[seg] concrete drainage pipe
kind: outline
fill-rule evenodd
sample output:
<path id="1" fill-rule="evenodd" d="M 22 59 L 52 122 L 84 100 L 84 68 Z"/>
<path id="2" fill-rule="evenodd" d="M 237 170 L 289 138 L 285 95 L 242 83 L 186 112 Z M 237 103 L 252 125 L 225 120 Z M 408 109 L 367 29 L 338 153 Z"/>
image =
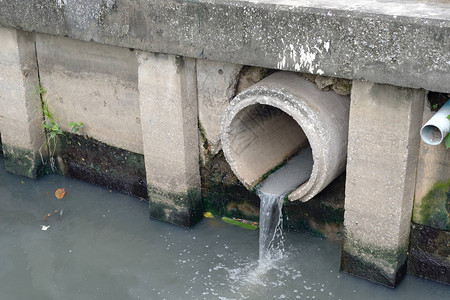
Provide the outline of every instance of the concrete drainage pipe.
<path id="1" fill-rule="evenodd" d="M 332 92 L 319 91 L 314 84 L 294 73 L 284 72 L 278 72 L 266 78 L 234 98 L 228 107 L 222 120 L 221 137 L 224 154 L 233 171 L 239 179 L 248 189 L 252 189 L 260 182 L 262 177 L 301 149 L 310 145 L 312 152 L 313 165 L 310 177 L 307 181 L 297 187 L 288 197 L 291 201 L 297 200 L 308 201 L 322 190 L 339 175 L 344 171 L 346 162 L 348 127 L 350 99 Z"/>

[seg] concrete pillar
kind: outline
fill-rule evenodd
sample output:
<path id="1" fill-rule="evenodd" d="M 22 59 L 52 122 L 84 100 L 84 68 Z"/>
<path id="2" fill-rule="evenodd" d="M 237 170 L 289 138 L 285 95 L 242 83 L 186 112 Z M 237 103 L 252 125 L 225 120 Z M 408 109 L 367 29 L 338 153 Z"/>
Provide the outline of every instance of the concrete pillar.
<path id="1" fill-rule="evenodd" d="M 149 192 L 149 208 L 151 217 L 186 227 L 193 225 L 201 216 L 202 208 L 200 186 L 198 132 L 198 117 L 196 83 L 195 59 L 186 58 L 172 55 L 138 52 L 139 68 L 139 77 L 138 81 L 140 97 L 140 105 L 147 181 Z"/>
<path id="2" fill-rule="evenodd" d="M 419 132 L 421 124 L 425 91 L 358 81 L 354 81 L 351 96 L 346 188 L 345 211 L 344 223 L 345 229 L 345 237 L 342 254 L 341 269 L 345 272 L 376 282 L 393 287 L 402 279 L 406 270 L 406 262 L 417 164 L 420 141 Z"/>
<path id="3" fill-rule="evenodd" d="M 38 76 L 38 68 L 35 50 L 35 34 L 27 33 L 12 29 L 0 28 L 0 124 L 6 167 L 7 171 L 20 175 L 35 178 L 44 173 L 44 165 L 41 161 L 46 161 L 45 133 L 41 125 L 43 120 L 40 98 L 37 91 L 39 87 Z M 42 156 L 38 153 L 41 148 Z"/>

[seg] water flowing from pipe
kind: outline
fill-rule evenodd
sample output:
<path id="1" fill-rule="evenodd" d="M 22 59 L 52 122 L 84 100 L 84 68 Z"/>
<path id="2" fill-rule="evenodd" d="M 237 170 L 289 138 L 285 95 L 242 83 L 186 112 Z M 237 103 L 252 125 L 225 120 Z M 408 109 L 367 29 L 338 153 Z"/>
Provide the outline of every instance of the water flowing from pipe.
<path id="1" fill-rule="evenodd" d="M 259 260 L 260 262 L 282 258 L 283 254 L 283 244 L 282 223 L 283 219 L 282 214 L 282 207 L 285 196 L 295 189 L 301 184 L 307 181 L 311 174 L 313 165 L 312 150 L 310 146 L 302 149 L 295 157 L 290 160 L 281 168 L 270 175 L 270 176 L 257 186 L 257 193 L 261 200 L 260 209 L 259 244 Z"/>
<path id="2" fill-rule="evenodd" d="M 259 243 L 259 261 L 281 258 L 282 254 L 283 245 L 282 224 L 282 212 L 283 196 L 277 195 L 267 194 L 263 192 L 259 192 L 258 194 L 261 200 L 260 210 Z"/>

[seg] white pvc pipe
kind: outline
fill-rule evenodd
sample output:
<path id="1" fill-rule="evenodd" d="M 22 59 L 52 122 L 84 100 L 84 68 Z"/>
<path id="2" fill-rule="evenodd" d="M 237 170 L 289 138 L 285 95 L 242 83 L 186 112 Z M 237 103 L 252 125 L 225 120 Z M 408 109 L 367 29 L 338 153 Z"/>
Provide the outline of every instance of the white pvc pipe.
<path id="1" fill-rule="evenodd" d="M 447 117 L 450 113 L 450 99 L 441 108 L 421 129 L 420 133 L 423 141 L 430 145 L 436 145 L 440 144 L 450 131 L 450 121 Z"/>

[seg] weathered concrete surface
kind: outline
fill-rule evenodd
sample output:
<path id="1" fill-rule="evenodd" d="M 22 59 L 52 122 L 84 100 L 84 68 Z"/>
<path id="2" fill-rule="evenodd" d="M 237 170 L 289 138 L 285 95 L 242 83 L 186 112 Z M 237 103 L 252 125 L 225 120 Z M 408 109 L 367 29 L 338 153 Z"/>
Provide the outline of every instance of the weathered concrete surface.
<path id="1" fill-rule="evenodd" d="M 160 52 L 233 63 L 250 65 L 352 79 L 363 79 L 373 82 L 445 92 L 450 92 L 450 3 L 446 1 L 389 0 L 385 1 L 352 0 L 338 0 L 311 1 L 303 0 L 249 0 L 245 1 L 235 0 L 138 0 L 81 0 L 77 1 L 35 0 L 31 1 L 11 0 L 0 2 L 0 25 L 62 36 L 66 35 L 75 39 L 140 49 L 152 52 Z"/>
<path id="2" fill-rule="evenodd" d="M 86 136 L 66 132 L 64 136 L 59 137 L 59 143 L 56 155 L 57 167 L 61 174 L 87 182 L 100 185 L 112 190 L 146 199 L 148 198 L 148 194 L 146 182 L 146 176 L 144 160 L 144 155 L 108 145 Z"/>
<path id="3" fill-rule="evenodd" d="M 220 135 L 220 128 L 222 116 L 229 103 L 236 93 L 236 87 L 238 83 L 239 76 L 242 66 L 240 65 L 197 59 L 197 81 L 198 103 L 198 115 L 203 138 L 205 138 L 208 145 L 204 157 L 203 161 L 206 161 L 207 155 L 216 155 L 221 148 Z"/>
<path id="4" fill-rule="evenodd" d="M 309 201 L 306 202 L 296 201 L 285 202 L 283 206 L 284 216 L 283 225 L 290 230 L 307 233 L 329 239 L 336 240 L 343 240 L 344 225 L 343 227 L 344 218 L 345 182 L 345 173 L 343 173 Z"/>
<path id="5" fill-rule="evenodd" d="M 440 230 L 433 228 L 412 223 L 409 255 L 408 260 L 408 272 L 414 275 L 434 280 L 445 283 L 450 284 L 450 231 Z"/>
<path id="6" fill-rule="evenodd" d="M 410 228 L 410 222 L 413 203 L 414 188 L 420 139 L 419 132 L 422 120 L 425 91 L 409 89 L 358 81 L 353 81 L 351 100 L 347 168 L 345 211 L 345 238 L 342 257 L 341 270 L 389 286 L 395 286 L 404 275 Z"/>
<path id="7" fill-rule="evenodd" d="M 202 194 L 204 203 L 205 211 L 209 211 L 215 215 L 219 215 L 256 221 L 259 221 L 259 214 L 260 198 L 254 193 L 246 189 L 239 181 L 224 158 L 223 152 L 221 151 L 216 155 L 211 157 L 201 166 Z"/>
<path id="8" fill-rule="evenodd" d="M 228 108 L 222 122 L 222 141 L 224 154 L 233 171 L 244 185 L 251 189 L 260 181 L 263 176 L 303 147 L 310 145 L 312 149 L 314 163 L 311 175 L 308 181 L 301 185 L 288 196 L 290 200 L 308 201 L 318 193 L 344 171 L 346 158 L 349 103 L 349 98 L 338 95 L 333 92 L 323 92 L 318 90 L 315 85 L 297 74 L 288 72 L 278 72 L 267 77 L 233 99 Z"/>
<path id="9" fill-rule="evenodd" d="M 39 150 L 41 148 L 42 160 L 46 160 L 47 149 L 45 143 L 45 135 L 42 126 L 43 117 L 41 109 L 41 102 L 38 91 L 39 84 L 38 79 L 38 71 L 35 50 L 35 35 L 11 29 L 0 28 L 0 38 L 1 42 L 0 49 L 0 124 L 5 161 L 7 170 L 13 173 L 33 178 L 37 177 L 44 171 Z"/>
<path id="10" fill-rule="evenodd" d="M 420 149 L 415 190 L 415 195 L 413 217 L 413 221 L 417 224 L 425 225 L 445 230 L 450 230 L 450 213 L 446 207 L 450 208 L 447 204 L 450 191 L 450 151 L 446 149 L 444 143 L 434 146 L 429 145 L 421 141 L 420 145 Z M 422 124 L 425 124 L 435 113 L 431 111 L 429 102 L 426 100 Z"/>
<path id="11" fill-rule="evenodd" d="M 145 162 L 150 202 L 149 208 L 151 217 L 159 219 L 183 226 L 192 226 L 201 214 L 201 196 L 200 192 L 198 116 L 196 84 L 195 59 L 186 58 L 170 55 L 138 52 L 139 68 L 139 82 L 140 102 Z"/>
<path id="12" fill-rule="evenodd" d="M 265 68 L 250 66 L 243 66 L 237 87 L 236 94 L 238 94 L 242 92 L 258 82 L 269 75 L 271 75 L 268 73 L 273 73 L 274 70 L 269 70 Z"/>
<path id="13" fill-rule="evenodd" d="M 86 126 L 82 129 L 82 133 L 112 146 L 143 154 L 143 147 L 140 118 L 138 83 L 138 64 L 135 52 L 128 49 L 78 41 L 71 39 L 38 34 L 36 38 L 36 43 L 41 84 L 47 91 L 44 97 L 63 130 L 70 131 L 68 124 L 72 122 L 83 122 Z"/>
<path id="14" fill-rule="evenodd" d="M 332 90 L 341 95 L 350 95 L 351 92 L 352 82 L 351 80 L 344 79 L 324 76 L 311 74 L 305 74 L 304 72 L 303 76 L 307 79 L 316 84 L 316 86 L 319 90 L 328 91 Z"/>

